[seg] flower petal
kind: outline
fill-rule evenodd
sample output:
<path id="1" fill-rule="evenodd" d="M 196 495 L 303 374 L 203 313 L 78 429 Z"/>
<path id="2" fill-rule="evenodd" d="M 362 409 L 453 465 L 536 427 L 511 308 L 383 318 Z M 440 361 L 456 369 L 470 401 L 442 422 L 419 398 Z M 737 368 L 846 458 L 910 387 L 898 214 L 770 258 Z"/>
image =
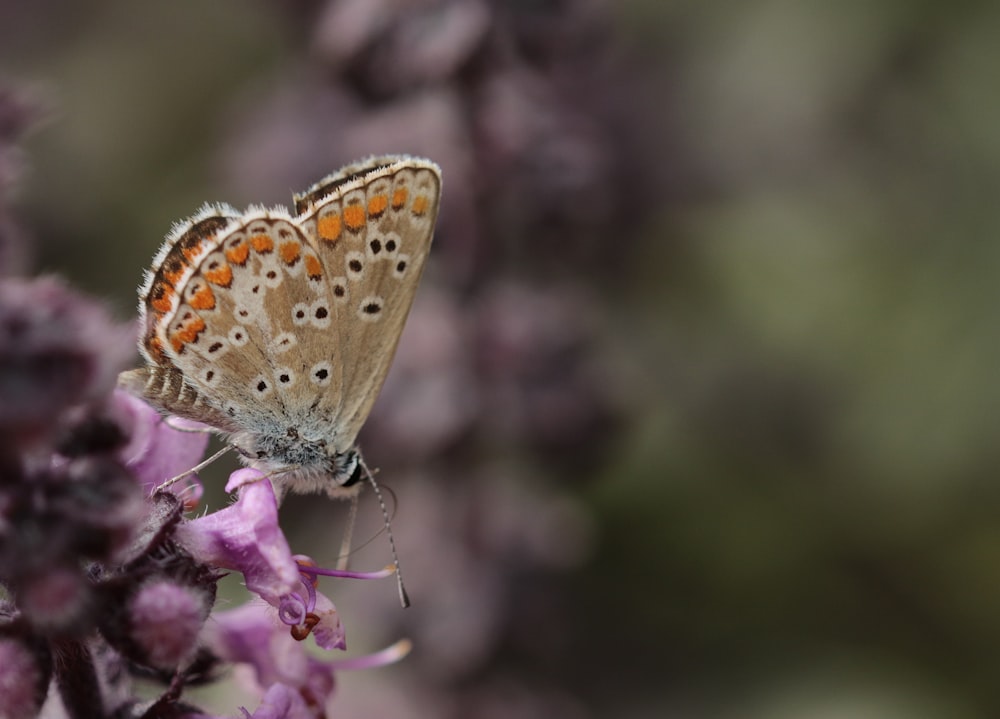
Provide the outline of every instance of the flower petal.
<path id="1" fill-rule="evenodd" d="M 177 538 L 198 561 L 238 571 L 244 575 L 247 588 L 260 596 L 275 607 L 279 606 L 282 597 L 297 590 L 300 582 L 299 569 L 291 553 L 288 543 L 279 526 L 276 497 L 270 483 L 257 470 L 245 469 L 233 473 L 230 483 L 236 479 L 240 484 L 237 501 L 228 507 L 202 517 L 184 522 L 177 530 Z M 258 481 L 247 481 L 250 477 Z"/>

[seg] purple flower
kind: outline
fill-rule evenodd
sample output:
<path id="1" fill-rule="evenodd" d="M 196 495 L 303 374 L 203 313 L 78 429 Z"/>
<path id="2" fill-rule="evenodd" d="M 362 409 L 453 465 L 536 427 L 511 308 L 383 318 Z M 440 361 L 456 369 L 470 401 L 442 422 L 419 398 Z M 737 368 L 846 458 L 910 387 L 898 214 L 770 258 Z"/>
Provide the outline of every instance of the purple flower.
<path id="1" fill-rule="evenodd" d="M 246 713 L 247 719 L 315 719 L 316 715 L 307 705 L 301 694 L 292 687 L 280 683 L 273 685 L 268 689 L 256 711 L 252 714 Z"/>
<path id="2" fill-rule="evenodd" d="M 0 717 L 34 717 L 43 703 L 51 674 L 51 659 L 47 650 L 31 646 L 27 643 L 13 637 L 0 636 Z"/>
<path id="3" fill-rule="evenodd" d="M 256 469 L 243 469 L 232 473 L 226 491 L 238 491 L 238 500 L 228 507 L 203 517 L 186 522 L 177 529 L 177 539 L 200 562 L 239 571 L 244 575 L 247 588 L 277 609 L 280 621 L 292 628 L 295 638 L 303 639 L 311 633 L 319 646 L 325 649 L 345 649 L 344 631 L 332 602 L 316 590 L 313 579 L 309 573 L 307 557 L 297 561 L 279 527 L 277 500 L 271 483 Z"/>
<path id="4" fill-rule="evenodd" d="M 101 305 L 54 278 L 16 279 L 24 245 L 4 199 L 18 167 L 12 152 L 27 118 L 26 109 L 0 88 L 0 413 L 0 611 L 0 718 L 45 716 L 170 718 L 207 716 L 184 698 L 187 687 L 220 679 L 227 662 L 250 674 L 260 702 L 250 719 L 318 719 L 326 716 L 338 669 L 374 667 L 399 660 L 409 649 L 403 641 L 377 654 L 338 661 L 310 656 L 303 641 L 310 636 L 322 650 L 345 649 L 345 631 L 334 603 L 317 588 L 319 576 L 372 578 L 391 576 L 391 569 L 366 574 L 316 568 L 308 557 L 293 554 L 278 523 L 277 502 L 269 479 L 251 469 L 234 472 L 226 489 L 238 495 L 233 505 L 191 520 L 184 517 L 202 498 L 201 482 L 188 472 L 202 460 L 211 428 L 162 415 L 115 384 L 119 374 L 134 356 L 135 326 L 118 324 Z M 212 615 L 218 581 L 228 570 L 242 572 L 247 587 L 264 601 Z M 487 18 L 475 7 L 473 14 L 458 12 L 444 34 L 463 38 L 470 49 L 485 32 Z M 414 71 L 448 73 L 470 53 L 460 50 Z M 140 700 L 133 685 L 136 678 L 162 685 L 158 696 Z M 179 475 L 183 479 L 160 491 L 162 484 Z M 421 43 L 433 56 L 435 40 Z"/>
<path id="5" fill-rule="evenodd" d="M 80 571 L 73 567 L 51 567 L 44 571 L 22 578 L 18 583 L 17 602 L 25 618 L 36 628 L 44 631 L 51 630 L 59 632 L 68 630 L 81 619 L 85 611 L 90 608 L 92 603 L 91 588 Z"/>
<path id="6" fill-rule="evenodd" d="M 0 604 L 0 717 L 31 717 L 43 708 L 70 716 L 119 716 L 135 703 L 131 674 L 164 681 L 164 693 L 140 711 L 148 718 L 199 714 L 181 699 L 186 684 L 212 679 L 221 660 L 242 662 L 257 668 L 262 702 L 254 717 L 318 717 L 334 689 L 333 664 L 306 656 L 301 640 L 311 635 L 322 649 L 344 649 L 344 631 L 334 604 L 315 587 L 320 574 L 344 575 L 312 567 L 309 558 L 293 556 L 278 523 L 276 498 L 268 480 L 255 470 L 233 473 L 227 489 L 239 493 L 235 504 L 197 519 L 185 520 L 182 510 L 195 508 L 202 488 L 193 476 L 160 492 L 158 486 L 200 462 L 208 440 L 205 428 L 164 418 L 138 399 L 112 388 L 123 358 L 132 352 L 129 332 L 117 326 L 98 305 L 53 280 L 0 280 L 0 585 L 11 600 Z M 248 587 L 271 605 L 250 605 L 255 624 L 221 620 L 209 625 L 216 634 L 228 627 L 227 641 L 210 641 L 202 636 L 216 596 L 216 583 L 226 569 L 243 572 Z"/>
<path id="7" fill-rule="evenodd" d="M 130 427 L 131 433 L 128 443 L 118 451 L 118 456 L 139 480 L 147 497 L 160 484 L 195 466 L 201 461 L 209 441 L 209 434 L 190 423 L 182 424 L 180 420 L 167 420 L 148 404 L 118 388 L 114 393 L 112 402 L 114 411 L 120 415 L 123 423 Z M 169 491 L 183 498 L 187 508 L 193 508 L 201 499 L 203 488 L 196 475 L 191 474 L 169 487 Z"/>
<path id="8" fill-rule="evenodd" d="M 7 434 L 30 444 L 49 437 L 59 426 L 63 413 L 76 405 L 98 400 L 106 396 L 114 386 L 117 375 L 134 353 L 131 340 L 132 331 L 115 324 L 98 304 L 71 290 L 54 277 L 32 280 L 12 279 L 0 280 L 0 435 Z"/>
<path id="9" fill-rule="evenodd" d="M 280 605 L 280 598 L 296 591 L 300 583 L 299 567 L 278 524 L 277 502 L 272 486 L 262 473 L 253 469 L 243 469 L 232 473 L 226 487 L 227 491 L 238 490 L 238 499 L 234 504 L 210 514 L 183 523 L 177 530 L 177 538 L 196 559 L 205 563 L 242 572 L 245 578 L 247 588 L 275 606 Z"/>
<path id="10" fill-rule="evenodd" d="M 292 688 L 312 706 L 323 706 L 334 690 L 334 663 L 309 656 L 304 645 L 290 636 L 275 619 L 273 612 L 260 604 L 247 604 L 236 609 L 214 613 L 203 638 L 214 653 L 225 660 L 249 665 L 253 671 L 255 685 L 260 693 L 277 684 Z"/>
<path id="11" fill-rule="evenodd" d="M 314 602 L 308 613 L 313 619 L 312 634 L 317 645 L 324 649 L 346 649 L 346 640 L 344 631 L 337 612 L 332 602 L 323 594 L 316 592 Z"/>
<path id="12" fill-rule="evenodd" d="M 194 656 L 199 635 L 210 610 L 205 594 L 195 589 L 160 578 L 150 582 L 141 588 L 133 595 L 129 606 L 131 638 L 149 664 L 154 667 L 168 670 L 178 667 Z"/>

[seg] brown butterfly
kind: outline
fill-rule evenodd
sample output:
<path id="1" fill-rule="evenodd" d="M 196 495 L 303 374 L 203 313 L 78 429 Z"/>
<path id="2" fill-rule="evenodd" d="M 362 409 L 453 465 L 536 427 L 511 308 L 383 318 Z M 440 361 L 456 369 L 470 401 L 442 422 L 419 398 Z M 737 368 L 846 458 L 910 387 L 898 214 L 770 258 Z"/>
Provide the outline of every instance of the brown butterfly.
<path id="1" fill-rule="evenodd" d="M 440 202 L 441 178 L 439 167 L 426 159 L 384 155 L 347 166 L 295 198 L 295 216 L 282 209 L 251 208 L 243 214 L 226 205 L 209 205 L 170 232 L 139 292 L 143 332 L 139 345 L 147 366 L 123 374 L 120 383 L 165 412 L 208 424 L 225 434 L 247 464 L 271 475 L 278 491 L 323 492 L 344 498 L 356 494 L 362 466 L 354 443 L 386 378 L 428 254 Z"/>

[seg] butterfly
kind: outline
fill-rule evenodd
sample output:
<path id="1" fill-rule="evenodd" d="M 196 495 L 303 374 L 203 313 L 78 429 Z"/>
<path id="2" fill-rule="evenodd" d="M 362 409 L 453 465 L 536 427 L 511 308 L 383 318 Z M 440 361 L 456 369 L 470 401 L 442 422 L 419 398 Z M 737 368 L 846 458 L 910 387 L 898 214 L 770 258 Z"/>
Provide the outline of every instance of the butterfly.
<path id="1" fill-rule="evenodd" d="M 123 373 L 118 383 L 166 413 L 204 423 L 226 435 L 245 463 L 269 475 L 280 492 L 324 492 L 334 497 L 356 496 L 363 467 L 355 442 L 387 375 L 430 249 L 441 196 L 441 169 L 431 161 L 407 156 L 380 156 L 344 167 L 294 198 L 294 216 L 283 208 L 252 207 L 242 214 L 226 204 L 208 205 L 170 232 L 139 289 L 140 351 L 146 366 Z"/>

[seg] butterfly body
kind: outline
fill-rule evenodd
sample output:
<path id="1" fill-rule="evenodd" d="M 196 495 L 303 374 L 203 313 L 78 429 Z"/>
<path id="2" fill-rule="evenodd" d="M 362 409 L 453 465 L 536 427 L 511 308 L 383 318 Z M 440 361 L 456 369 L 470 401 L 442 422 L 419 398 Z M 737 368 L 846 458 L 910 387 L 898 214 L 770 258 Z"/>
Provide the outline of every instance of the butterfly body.
<path id="1" fill-rule="evenodd" d="M 206 423 L 226 434 L 245 462 L 273 475 L 276 486 L 298 492 L 325 491 L 335 497 L 355 493 L 359 462 L 355 440 L 385 379 L 429 250 L 440 197 L 440 171 L 434 163 L 406 156 L 375 157 L 335 173 L 296 198 L 295 216 L 282 209 L 253 208 L 242 214 L 225 205 L 210 205 L 171 232 L 140 289 L 141 351 L 147 367 L 124 374 L 121 382 L 165 412 Z"/>

